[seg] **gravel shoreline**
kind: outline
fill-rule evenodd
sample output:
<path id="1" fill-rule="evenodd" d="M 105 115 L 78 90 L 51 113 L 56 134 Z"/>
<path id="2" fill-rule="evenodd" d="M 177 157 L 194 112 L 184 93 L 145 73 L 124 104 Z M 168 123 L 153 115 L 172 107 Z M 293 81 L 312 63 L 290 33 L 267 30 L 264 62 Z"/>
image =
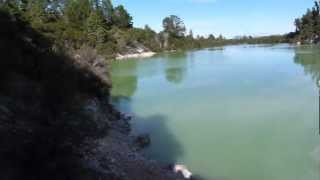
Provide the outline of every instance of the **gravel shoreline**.
<path id="1" fill-rule="evenodd" d="M 121 180 L 182 180 L 184 179 L 182 175 L 174 173 L 168 164 L 162 164 L 156 161 L 148 159 L 142 154 L 141 150 L 142 148 L 137 145 L 136 141 L 137 137 L 130 134 L 130 126 L 128 118 L 122 118 L 125 116 L 121 115 L 122 116 L 119 120 L 115 121 L 110 124 L 110 130 L 107 136 L 99 141 L 98 144 L 99 144 L 94 157 L 89 164 L 95 169 L 106 175 L 108 179 Z"/>

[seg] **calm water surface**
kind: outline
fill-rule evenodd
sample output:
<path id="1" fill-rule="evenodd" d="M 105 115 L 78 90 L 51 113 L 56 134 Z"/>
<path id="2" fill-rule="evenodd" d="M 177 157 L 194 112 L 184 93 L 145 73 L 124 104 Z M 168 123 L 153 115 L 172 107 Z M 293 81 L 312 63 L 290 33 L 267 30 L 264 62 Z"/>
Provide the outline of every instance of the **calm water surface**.
<path id="1" fill-rule="evenodd" d="M 241 46 L 228 46 L 221 49 L 209 49 L 160 55 L 149 59 L 117 62 L 112 63 L 112 78 L 113 82 L 112 101 L 120 110 L 133 114 L 135 117 L 132 123 L 134 133 L 150 133 L 152 140 L 152 146 L 144 151 L 151 158 L 164 162 L 175 162 L 187 165 L 192 171 L 205 179 L 230 180 L 320 180 L 320 138 L 318 126 L 318 89 L 315 82 L 320 78 L 320 47 L 294 47 L 287 45 L 265 46 L 255 46 L 243 45 Z"/>

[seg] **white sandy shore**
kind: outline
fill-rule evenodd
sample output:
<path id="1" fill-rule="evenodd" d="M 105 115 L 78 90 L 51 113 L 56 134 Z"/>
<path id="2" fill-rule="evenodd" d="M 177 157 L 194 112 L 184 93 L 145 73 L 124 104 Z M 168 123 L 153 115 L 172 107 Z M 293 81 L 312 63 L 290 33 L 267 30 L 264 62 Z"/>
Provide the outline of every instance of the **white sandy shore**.
<path id="1" fill-rule="evenodd" d="M 134 58 L 145 58 L 154 56 L 157 53 L 150 51 L 147 52 L 135 53 L 122 55 L 120 54 L 117 55 L 116 60 L 120 60 Z"/>

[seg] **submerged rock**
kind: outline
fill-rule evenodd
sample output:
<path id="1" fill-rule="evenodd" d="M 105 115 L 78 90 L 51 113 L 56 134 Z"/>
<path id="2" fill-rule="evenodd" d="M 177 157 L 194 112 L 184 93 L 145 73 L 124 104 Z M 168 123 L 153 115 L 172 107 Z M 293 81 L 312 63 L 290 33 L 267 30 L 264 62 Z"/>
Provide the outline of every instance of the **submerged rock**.
<path id="1" fill-rule="evenodd" d="M 140 148 L 144 148 L 150 145 L 151 143 L 150 136 L 148 134 L 145 134 L 137 136 L 137 138 L 135 140 L 135 144 Z"/>

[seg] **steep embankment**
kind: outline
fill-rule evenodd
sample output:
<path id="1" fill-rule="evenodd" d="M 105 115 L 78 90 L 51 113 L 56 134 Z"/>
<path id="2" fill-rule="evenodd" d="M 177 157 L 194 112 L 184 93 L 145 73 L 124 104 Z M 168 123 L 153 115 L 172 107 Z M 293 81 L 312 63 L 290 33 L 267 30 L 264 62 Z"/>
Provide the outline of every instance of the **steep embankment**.
<path id="1" fill-rule="evenodd" d="M 129 136 L 130 127 L 125 117 L 115 110 L 109 103 L 109 96 L 110 82 L 106 75 L 106 66 L 102 57 L 98 56 L 94 50 L 87 48 L 72 52 L 73 57 L 52 50 L 52 45 L 49 41 L 18 18 L 10 15 L 6 12 L 0 11 L 0 96 L 0 169 L 1 179 L 12 180 L 40 180 L 44 179 L 65 180 L 75 179 L 80 180 L 109 179 L 179 179 L 179 177 L 155 162 L 147 160 L 139 153 L 139 149 L 136 145 L 134 137 Z"/>

